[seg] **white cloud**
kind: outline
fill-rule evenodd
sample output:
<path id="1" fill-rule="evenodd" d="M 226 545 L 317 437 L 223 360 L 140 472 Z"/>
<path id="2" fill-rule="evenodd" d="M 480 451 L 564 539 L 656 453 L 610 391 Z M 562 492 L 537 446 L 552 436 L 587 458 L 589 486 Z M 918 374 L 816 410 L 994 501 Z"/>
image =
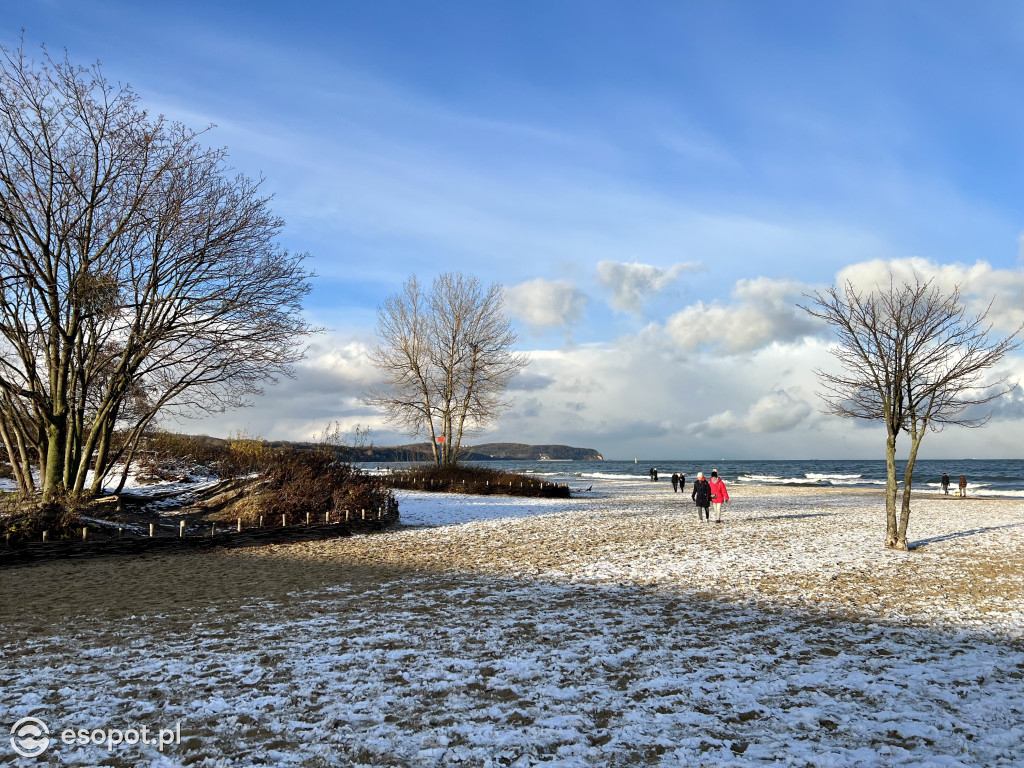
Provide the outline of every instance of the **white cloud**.
<path id="1" fill-rule="evenodd" d="M 995 327 L 1003 331 L 1013 331 L 1024 322 L 1024 267 L 1013 269 L 994 269 L 990 263 L 980 260 L 972 264 L 940 264 L 920 258 L 893 260 L 874 260 L 852 264 L 839 272 L 836 277 L 837 284 L 842 285 L 848 281 L 861 290 L 869 290 L 877 286 L 888 288 L 891 276 L 897 283 L 933 280 L 937 287 L 947 292 L 958 286 L 962 299 L 970 314 L 981 314 L 991 305 L 988 317 Z"/>
<path id="2" fill-rule="evenodd" d="M 721 437 L 733 432 L 741 431 L 755 434 L 778 433 L 793 429 L 801 425 L 813 411 L 811 405 L 783 390 L 776 390 L 766 394 L 753 403 L 743 414 L 737 415 L 731 410 L 720 412 L 688 427 L 688 431 L 711 437 Z"/>
<path id="3" fill-rule="evenodd" d="M 746 426 L 752 433 L 774 433 L 790 429 L 798 425 L 812 413 L 812 407 L 803 400 L 795 398 L 785 391 L 778 390 L 769 393 L 750 406 L 746 418 Z"/>
<path id="4" fill-rule="evenodd" d="M 579 321 L 588 299 L 578 288 L 568 281 L 562 280 L 548 280 L 537 278 L 505 289 L 505 302 L 509 314 L 525 322 L 532 332 L 536 332 L 551 328 L 570 327 Z"/>
<path id="5" fill-rule="evenodd" d="M 652 265 L 636 263 L 623 263 L 604 259 L 597 264 L 597 276 L 599 284 L 613 293 L 609 303 L 614 309 L 639 316 L 647 298 L 662 291 L 680 275 L 689 272 L 695 272 L 701 270 L 701 264 L 694 262 L 678 263 L 667 269 Z"/>
<path id="6" fill-rule="evenodd" d="M 684 349 L 691 350 L 701 347 L 715 348 L 730 354 L 751 352 L 774 342 L 779 343 L 791 342 L 816 332 L 821 327 L 811 320 L 796 304 L 808 287 L 796 281 L 761 278 L 737 281 L 732 293 L 733 300 L 730 304 L 698 302 L 671 316 L 666 324 L 666 330 L 675 343 Z"/>

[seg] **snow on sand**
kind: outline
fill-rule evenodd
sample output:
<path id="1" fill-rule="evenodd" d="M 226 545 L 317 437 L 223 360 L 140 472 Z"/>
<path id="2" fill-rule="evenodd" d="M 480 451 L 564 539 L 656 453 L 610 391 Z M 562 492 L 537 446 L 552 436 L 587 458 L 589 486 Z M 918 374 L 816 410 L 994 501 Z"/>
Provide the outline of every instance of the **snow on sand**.
<path id="1" fill-rule="evenodd" d="M 58 729 L 168 727 L 180 720 L 184 743 L 164 748 L 52 745 L 43 757 L 14 764 L 128 765 L 617 766 L 649 765 L 960 766 L 1021 765 L 1024 739 L 1024 504 L 922 498 L 910 523 L 920 550 L 908 555 L 881 551 L 880 495 L 845 491 L 742 489 L 719 526 L 698 523 L 689 501 L 665 484 L 626 487 L 608 483 L 597 497 L 565 501 L 404 495 L 401 506 L 407 528 L 382 535 L 255 550 L 45 565 L 0 572 L 0 617 L 5 627 L 0 659 L 0 724 L 31 715 Z M 3 742 L 0 762 L 16 757 Z"/>

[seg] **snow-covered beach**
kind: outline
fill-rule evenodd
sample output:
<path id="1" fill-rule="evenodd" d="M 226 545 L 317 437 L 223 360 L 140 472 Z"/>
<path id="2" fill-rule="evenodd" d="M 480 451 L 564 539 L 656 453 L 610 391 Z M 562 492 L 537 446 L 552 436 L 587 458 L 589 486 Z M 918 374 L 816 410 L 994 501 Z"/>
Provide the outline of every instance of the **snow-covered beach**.
<path id="1" fill-rule="evenodd" d="M 389 766 L 1020 765 L 1024 757 L 1024 502 L 921 496 L 910 521 L 913 553 L 885 552 L 881 494 L 859 490 L 747 487 L 734 494 L 720 526 L 699 523 L 687 494 L 674 494 L 669 484 L 605 482 L 583 497 L 562 501 L 403 494 L 403 528 L 385 534 L 257 549 L 46 564 L 0 572 L 0 615 L 3 621 L 1 723 L 35 716 L 59 739 L 61 729 L 181 728 L 181 743 L 166 747 L 53 745 L 39 758 L 19 758 L 4 743 L 0 754 L 17 764 Z"/>

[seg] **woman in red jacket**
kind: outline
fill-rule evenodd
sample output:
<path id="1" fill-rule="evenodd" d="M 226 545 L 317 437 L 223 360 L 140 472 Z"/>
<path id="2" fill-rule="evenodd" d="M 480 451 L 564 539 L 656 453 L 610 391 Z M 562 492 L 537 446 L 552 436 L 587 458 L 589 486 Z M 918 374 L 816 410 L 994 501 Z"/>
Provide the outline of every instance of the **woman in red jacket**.
<path id="1" fill-rule="evenodd" d="M 721 523 L 721 508 L 723 503 L 729 501 L 729 495 L 726 487 L 724 483 L 718 475 L 717 469 L 713 469 L 711 475 L 709 482 L 711 490 L 711 500 L 715 510 L 716 519 L 715 523 Z"/>

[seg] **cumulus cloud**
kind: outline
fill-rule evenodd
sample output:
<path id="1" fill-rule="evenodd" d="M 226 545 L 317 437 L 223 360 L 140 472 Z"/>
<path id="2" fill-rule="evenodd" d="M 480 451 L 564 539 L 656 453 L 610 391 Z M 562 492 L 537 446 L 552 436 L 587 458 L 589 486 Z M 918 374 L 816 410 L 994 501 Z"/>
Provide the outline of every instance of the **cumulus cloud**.
<path id="1" fill-rule="evenodd" d="M 871 260 L 850 265 L 837 274 L 836 281 L 841 286 L 848 281 L 858 290 L 869 291 L 877 287 L 888 288 L 891 275 L 896 284 L 932 280 L 939 289 L 947 292 L 958 286 L 963 301 L 970 314 L 980 314 L 990 307 L 988 318 L 995 327 L 1004 331 L 1013 331 L 1024 322 L 1024 268 L 1008 269 L 995 269 L 988 262 L 978 261 L 973 264 L 940 264 L 920 258 L 893 260 Z"/>
<path id="2" fill-rule="evenodd" d="M 568 281 L 553 281 L 538 278 L 505 289 L 506 307 L 511 315 L 523 321 L 533 333 L 553 328 L 569 327 L 575 324 L 581 317 L 588 298 L 578 288 Z"/>
<path id="3" fill-rule="evenodd" d="M 678 263 L 667 269 L 651 265 L 636 263 L 625 263 L 608 260 L 604 260 L 597 264 L 597 276 L 599 284 L 613 293 L 609 303 L 614 309 L 639 316 L 647 298 L 660 292 L 681 274 L 699 271 L 702 266 L 697 262 Z"/>
<path id="4" fill-rule="evenodd" d="M 819 331 L 821 327 L 796 305 L 808 287 L 797 281 L 760 278 L 738 281 L 731 293 L 733 301 L 727 304 L 698 302 L 671 316 L 666 324 L 666 329 L 673 342 L 684 349 L 691 350 L 701 347 L 715 348 L 730 354 L 750 352 L 774 342 L 782 343 L 794 341 Z"/>
<path id="5" fill-rule="evenodd" d="M 756 434 L 775 433 L 786 431 L 798 426 L 813 412 L 812 408 L 806 401 L 794 397 L 784 390 L 775 390 L 761 397 L 750 406 L 745 413 L 738 415 L 729 410 L 715 414 L 689 428 L 695 433 L 714 437 L 718 437 L 740 430 Z"/>
<path id="6" fill-rule="evenodd" d="M 521 391 L 528 392 L 541 391 L 551 386 L 555 380 L 550 376 L 526 372 L 518 375 L 509 383 L 509 390 L 514 391 Z"/>

